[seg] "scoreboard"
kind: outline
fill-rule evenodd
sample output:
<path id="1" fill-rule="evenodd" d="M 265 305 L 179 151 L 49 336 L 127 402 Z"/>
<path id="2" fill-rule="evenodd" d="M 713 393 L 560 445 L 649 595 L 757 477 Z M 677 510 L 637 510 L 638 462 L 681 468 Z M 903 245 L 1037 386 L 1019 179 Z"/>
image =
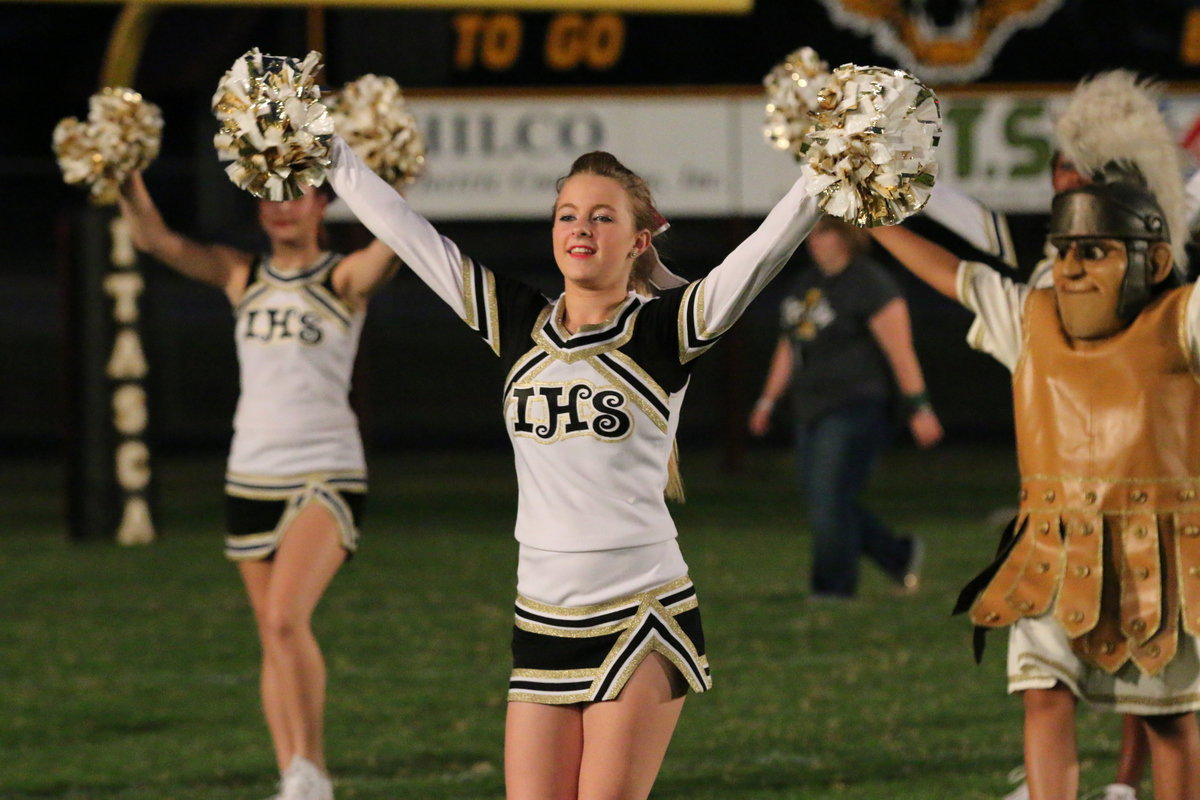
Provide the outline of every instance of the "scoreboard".
<path id="1" fill-rule="evenodd" d="M 905 67 L 935 87 L 979 82 L 1074 83 L 1085 75 L 1120 66 L 1169 80 L 1200 79 L 1200 7 L 1185 7 L 1170 0 L 1110 0 L 1107 14 L 1084 14 L 1084 0 L 1027 0 L 1008 7 L 1041 9 L 1023 17 L 1014 10 L 1008 23 L 965 33 L 961 19 L 952 15 L 942 18 L 922 9 L 1005 5 L 998 0 L 948 1 L 938 4 L 864 3 L 857 0 L 756 0 L 738 13 L 696 6 L 690 14 L 667 13 L 651 4 L 636 2 L 637 12 L 600 4 L 560 5 L 558 11 L 523 9 L 515 6 L 405 12 L 392 22 L 377 13 L 357 22 L 350 12 L 330 12 L 329 36 L 332 55 L 404 59 L 406 50 L 420 59 L 392 72 L 404 85 L 437 87 L 605 85 L 646 86 L 757 84 L 765 73 L 786 54 L 801 46 L 811 46 L 833 66 L 846 62 Z M 390 29 L 391 43 L 360 49 L 358 39 L 379 35 Z M 861 8 L 907 8 L 885 14 Z M 987 15 L 971 16 L 979 27 Z"/>

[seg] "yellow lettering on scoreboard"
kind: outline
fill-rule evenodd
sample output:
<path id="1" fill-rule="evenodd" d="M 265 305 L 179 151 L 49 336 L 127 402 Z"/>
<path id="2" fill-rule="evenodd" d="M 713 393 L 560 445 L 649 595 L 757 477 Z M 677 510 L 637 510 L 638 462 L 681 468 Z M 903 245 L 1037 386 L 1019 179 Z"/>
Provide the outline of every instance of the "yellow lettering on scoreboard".
<path id="1" fill-rule="evenodd" d="M 616 65 L 623 51 L 625 32 L 623 18 L 613 14 L 598 14 L 593 16 L 571 13 L 557 15 L 550 24 L 545 43 L 545 56 L 547 67 L 557 71 L 573 70 L 583 65 L 597 71 L 609 70 Z"/>
<path id="2" fill-rule="evenodd" d="M 573 12 L 554 15 L 549 22 L 544 44 L 545 65 L 553 71 L 566 71 L 583 68 L 604 72 L 615 67 L 623 54 L 625 39 L 625 23 L 622 16 L 610 13 L 587 15 Z M 464 12 L 454 16 L 452 22 L 456 36 L 453 61 L 457 71 L 469 71 L 478 67 L 494 72 L 502 72 L 513 68 L 520 56 L 524 36 L 522 19 L 513 13 L 496 13 Z"/>
<path id="3" fill-rule="evenodd" d="M 1184 64 L 1194 66 L 1200 64 L 1200 9 L 1194 8 L 1188 11 L 1185 17 L 1181 34 L 1180 55 L 1180 61 Z"/>
<path id="4" fill-rule="evenodd" d="M 519 17 L 510 13 L 492 14 L 463 13 L 455 15 L 453 21 L 457 36 L 454 61 L 456 69 L 463 71 L 473 69 L 477 64 L 490 71 L 502 71 L 510 69 L 515 63 L 520 53 L 523 35 L 522 23 Z"/>

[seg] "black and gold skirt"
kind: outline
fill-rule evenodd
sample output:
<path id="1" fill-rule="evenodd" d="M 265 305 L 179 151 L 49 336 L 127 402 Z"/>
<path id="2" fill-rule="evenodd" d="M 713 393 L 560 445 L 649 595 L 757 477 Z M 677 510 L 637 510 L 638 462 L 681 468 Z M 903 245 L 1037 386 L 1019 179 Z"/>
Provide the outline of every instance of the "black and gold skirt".
<path id="1" fill-rule="evenodd" d="M 705 653 L 703 632 L 695 587 L 686 575 L 663 586 L 596 605 L 581 607 L 556 607 L 517 596 L 512 644 L 513 664 L 508 700 L 556 705 L 614 700 L 638 666 L 652 652 L 659 652 L 679 670 L 692 691 L 699 693 L 711 688 L 711 674 Z"/>

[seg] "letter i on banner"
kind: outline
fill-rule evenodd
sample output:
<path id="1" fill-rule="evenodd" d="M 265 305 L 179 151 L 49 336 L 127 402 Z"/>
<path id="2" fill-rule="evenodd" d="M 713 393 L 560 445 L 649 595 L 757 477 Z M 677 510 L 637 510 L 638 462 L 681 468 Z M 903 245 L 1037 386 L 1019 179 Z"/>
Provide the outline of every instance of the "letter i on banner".
<path id="1" fill-rule="evenodd" d="M 144 280 L 137 268 L 137 260 L 127 222 L 118 215 L 111 220 L 110 232 L 112 269 L 104 279 L 104 291 L 112 301 L 112 315 L 114 334 L 106 371 L 111 387 L 111 416 L 114 433 L 114 468 L 120 512 L 116 540 L 123 545 L 147 544 L 155 539 L 155 533 L 147 495 L 152 478 L 150 452 L 144 440 L 148 421 L 147 398 L 144 383 L 147 372 L 147 365 L 140 337 L 140 298 L 144 289 Z"/>

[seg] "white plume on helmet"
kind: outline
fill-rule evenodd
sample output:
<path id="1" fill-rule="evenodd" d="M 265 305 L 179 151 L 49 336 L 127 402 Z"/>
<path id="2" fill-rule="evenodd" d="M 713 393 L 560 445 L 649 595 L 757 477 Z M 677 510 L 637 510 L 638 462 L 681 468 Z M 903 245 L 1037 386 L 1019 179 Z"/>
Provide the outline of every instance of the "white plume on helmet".
<path id="1" fill-rule="evenodd" d="M 1168 224 L 1177 273 L 1185 274 L 1187 259 L 1185 247 L 1189 232 L 1180 151 L 1173 135 L 1159 109 L 1160 85 L 1126 70 L 1112 70 L 1082 81 L 1073 92 L 1065 108 L 1055 121 L 1055 133 L 1061 153 L 1081 173 L 1088 175 L 1100 173 L 1115 162 L 1122 169 L 1136 169 L 1163 210 Z"/>

